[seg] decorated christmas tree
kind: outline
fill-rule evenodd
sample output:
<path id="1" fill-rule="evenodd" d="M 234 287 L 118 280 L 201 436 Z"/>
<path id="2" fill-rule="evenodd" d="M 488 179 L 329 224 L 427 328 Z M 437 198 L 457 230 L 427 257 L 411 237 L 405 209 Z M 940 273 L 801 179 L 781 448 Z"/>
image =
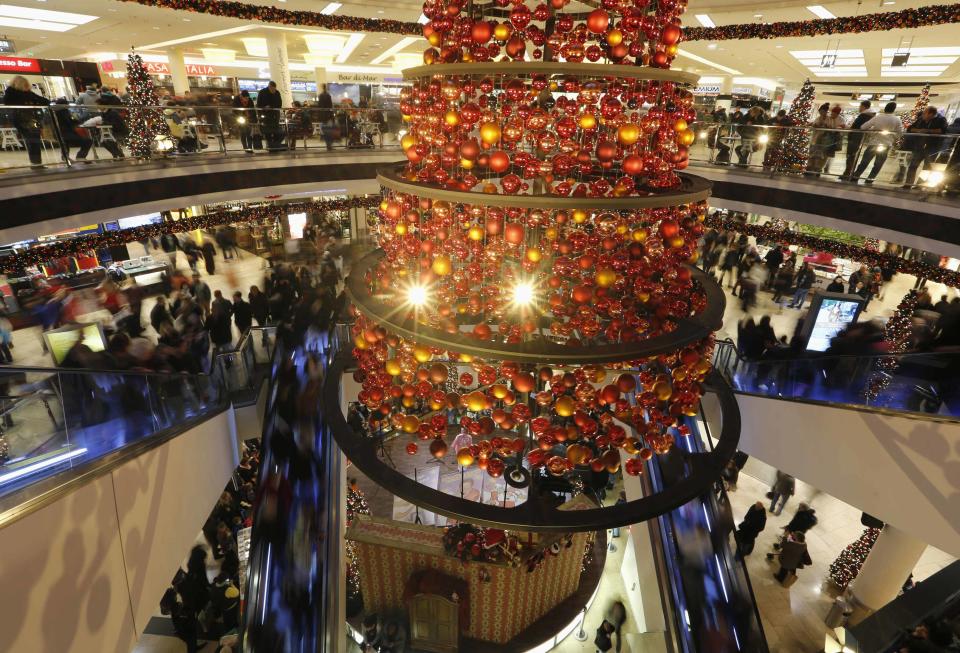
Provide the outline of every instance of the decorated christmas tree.
<path id="1" fill-rule="evenodd" d="M 159 100 L 153 83 L 139 54 L 132 51 L 128 57 L 127 74 L 130 114 L 128 122 L 129 128 L 129 145 L 132 155 L 138 158 L 151 158 L 152 146 L 156 136 L 160 134 L 169 134 L 169 129 L 160 110 L 151 107 L 157 107 Z"/>
<path id="2" fill-rule="evenodd" d="M 785 136 L 778 140 L 769 157 L 769 165 L 781 171 L 801 173 L 805 170 L 807 161 L 810 139 L 810 132 L 806 129 L 789 128 Z M 788 114 L 791 126 L 804 126 L 809 124 L 813 105 L 815 88 L 810 81 L 806 80 L 800 91 L 791 104 Z"/>
<path id="3" fill-rule="evenodd" d="M 905 130 L 916 121 L 929 104 L 930 84 L 925 84 L 922 88 L 920 93 L 912 110 L 908 113 L 903 114 L 902 119 L 902 123 Z"/>
<path id="4" fill-rule="evenodd" d="M 358 487 L 355 480 L 351 479 L 348 485 L 346 507 L 347 526 L 349 527 L 357 515 L 370 515 L 369 505 L 363 493 Z M 360 594 L 360 583 L 359 570 L 356 558 L 356 546 L 352 540 L 347 539 L 345 548 L 347 555 L 347 566 L 346 585 L 349 598 L 356 599 Z"/>
<path id="5" fill-rule="evenodd" d="M 830 577 L 836 585 L 842 589 L 846 588 L 857 576 L 862 566 L 882 530 L 878 528 L 866 528 L 858 540 L 848 545 L 831 564 L 829 570 Z"/>
<path id="6" fill-rule="evenodd" d="M 887 344 L 887 351 L 891 354 L 897 354 L 906 351 L 909 346 L 913 332 L 913 318 L 919 298 L 919 293 L 912 290 L 900 302 L 892 315 L 887 321 L 884 328 L 884 339 Z M 891 356 L 880 359 L 877 370 L 873 372 L 867 383 L 864 393 L 866 400 L 870 402 L 874 402 L 890 382 L 892 375 L 899 365 L 895 356 Z"/>

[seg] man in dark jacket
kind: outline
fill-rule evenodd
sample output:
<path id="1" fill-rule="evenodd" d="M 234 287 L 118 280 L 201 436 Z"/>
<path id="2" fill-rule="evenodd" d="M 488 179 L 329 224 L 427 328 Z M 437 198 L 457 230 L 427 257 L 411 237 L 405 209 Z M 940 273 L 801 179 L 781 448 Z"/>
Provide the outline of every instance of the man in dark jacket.
<path id="1" fill-rule="evenodd" d="M 238 291 L 233 294 L 233 303 L 232 310 L 236 326 L 241 334 L 249 330 L 252 325 L 252 312 L 251 305 L 247 302 L 243 300 L 242 293 Z"/>
<path id="2" fill-rule="evenodd" d="M 258 326 L 266 326 L 269 321 L 269 305 L 267 296 L 255 285 L 250 288 L 248 296 L 248 300 L 253 318 L 256 320 Z"/>
<path id="3" fill-rule="evenodd" d="M 756 539 L 760 532 L 764 530 L 766 523 L 766 513 L 765 508 L 762 502 L 757 501 L 747 512 L 743 520 L 738 526 L 736 533 L 736 538 L 738 549 L 744 557 L 753 551 Z"/>
<path id="4" fill-rule="evenodd" d="M 802 308 L 804 302 L 812 286 L 816 279 L 816 275 L 809 263 L 804 262 L 797 274 L 795 281 L 795 285 L 796 289 L 792 300 L 788 308 Z"/>
<path id="5" fill-rule="evenodd" d="M 166 298 L 162 295 L 158 297 L 155 305 L 150 312 L 150 321 L 151 325 L 156 332 L 160 334 L 160 327 L 165 322 L 172 322 L 172 318 L 167 307 Z"/>
<path id="6" fill-rule="evenodd" d="M 768 269 L 767 286 L 771 285 L 781 264 L 784 262 L 784 255 L 781 249 L 777 244 L 767 252 L 764 258 L 765 263 Z"/>
<path id="7" fill-rule="evenodd" d="M 41 124 L 43 117 L 43 112 L 38 109 L 21 108 L 8 110 L 12 115 L 13 123 L 23 141 L 28 153 L 31 167 L 42 167 L 42 155 Z M 32 91 L 29 81 L 21 76 L 14 76 L 4 91 L 3 100 L 3 105 L 47 107 L 50 103 L 48 99 Z"/>
<path id="8" fill-rule="evenodd" d="M 282 145 L 283 139 L 280 123 L 282 104 L 282 96 L 277 87 L 276 82 L 270 81 L 267 87 L 258 92 L 256 104 L 258 109 L 264 109 L 261 113 L 261 128 L 267 142 L 267 150 L 275 150 L 284 149 Z"/>
<path id="9" fill-rule="evenodd" d="M 792 532 L 806 533 L 811 528 L 816 525 L 818 521 L 815 515 L 815 510 L 805 503 L 800 503 L 797 511 L 785 528 L 785 531 Z"/>
<path id="10" fill-rule="evenodd" d="M 877 114 L 870 110 L 871 106 L 871 102 L 866 100 L 860 103 L 860 108 L 859 113 L 849 127 L 850 131 L 847 138 L 846 159 L 846 166 L 843 174 L 840 179 L 846 181 L 852 181 L 852 175 L 857 162 L 859 153 L 865 134 L 861 130 L 862 126 Z"/>

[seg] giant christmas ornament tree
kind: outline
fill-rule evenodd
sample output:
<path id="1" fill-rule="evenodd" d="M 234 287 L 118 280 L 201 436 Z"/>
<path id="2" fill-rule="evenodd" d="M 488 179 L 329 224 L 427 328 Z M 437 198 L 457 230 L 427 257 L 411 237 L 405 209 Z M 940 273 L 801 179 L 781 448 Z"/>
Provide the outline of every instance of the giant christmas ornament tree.
<path id="1" fill-rule="evenodd" d="M 810 142 L 810 130 L 799 128 L 809 124 L 814 100 L 815 89 L 810 81 L 806 80 L 800 91 L 791 104 L 788 114 L 792 127 L 788 129 L 786 135 L 778 141 L 775 153 L 771 158 L 771 165 L 778 170 L 788 172 L 802 173 L 806 167 Z"/>
<path id="2" fill-rule="evenodd" d="M 127 90 L 129 98 L 128 103 L 130 107 L 128 121 L 130 134 L 128 143 L 133 156 L 140 158 L 151 158 L 155 137 L 160 134 L 168 134 L 169 130 L 161 111 L 157 108 L 159 101 L 155 88 L 140 55 L 132 51 L 128 57 L 127 72 Z"/>
<path id="3" fill-rule="evenodd" d="M 424 4 L 425 65 L 403 71 L 412 84 L 401 91 L 400 108 L 409 127 L 401 142 L 407 162 L 377 176 L 385 192 L 375 230 L 379 249 L 356 263 L 346 285 L 357 317 L 353 333 L 360 402 L 368 408 L 371 433 L 400 432 L 408 453 L 428 452 L 527 492 L 528 500 L 512 509 L 470 503 L 404 478 L 375 453 L 374 441 L 338 429 L 342 449 L 362 471 L 407 500 L 473 523 L 508 523 L 524 529 L 593 530 L 601 523 L 628 523 L 663 513 L 708 487 L 733 451 L 740 430 L 735 400 L 721 389 L 725 421 L 719 450 L 695 456 L 687 484 L 614 508 L 564 512 L 543 504 L 549 487 L 561 490 L 621 469 L 634 476 L 691 432 L 685 420 L 697 414 L 703 383 L 710 374 L 715 329 L 722 323 L 723 294 L 713 281 L 694 268 L 710 183 L 683 173 L 694 138 L 693 75 L 668 70 L 678 48 L 683 2 L 608 3 L 585 14 L 563 12 L 566 0 L 529 7 L 520 0 L 506 10 L 454 0 L 434 0 Z"/>
<path id="4" fill-rule="evenodd" d="M 879 528 L 866 528 L 858 540 L 848 545 L 832 563 L 829 568 L 830 579 L 840 588 L 844 589 L 855 579 L 881 531 Z"/>
<path id="5" fill-rule="evenodd" d="M 929 105 L 930 84 L 924 84 L 914 106 L 910 112 L 902 115 L 902 123 L 905 130 L 919 119 L 922 113 Z"/>

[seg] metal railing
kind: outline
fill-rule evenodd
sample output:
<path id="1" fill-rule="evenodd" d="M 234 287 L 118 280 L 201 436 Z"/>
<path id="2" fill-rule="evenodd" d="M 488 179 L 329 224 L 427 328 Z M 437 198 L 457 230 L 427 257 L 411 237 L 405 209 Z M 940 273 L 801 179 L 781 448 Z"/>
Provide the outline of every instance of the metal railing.
<path id="1" fill-rule="evenodd" d="M 49 106 L 0 105 L 0 169 L 58 166 L 71 167 L 80 163 L 131 158 L 130 132 L 145 121 L 164 131 L 151 143 L 152 157 L 165 159 L 246 152 L 251 153 L 311 150 L 376 149 L 398 148 L 403 127 L 399 111 L 341 106 L 333 109 L 298 107 L 278 109 L 213 106 L 180 106 L 135 107 L 124 105 L 87 105 L 53 104 Z"/>
<path id="2" fill-rule="evenodd" d="M 696 122 L 691 126 L 697 137 L 689 152 L 690 162 L 739 168 L 776 176 L 786 175 L 837 180 L 853 183 L 875 184 L 879 187 L 935 191 L 960 189 L 960 133 L 949 133 L 944 135 L 822 128 L 809 126 L 746 125 L 730 123 Z"/>

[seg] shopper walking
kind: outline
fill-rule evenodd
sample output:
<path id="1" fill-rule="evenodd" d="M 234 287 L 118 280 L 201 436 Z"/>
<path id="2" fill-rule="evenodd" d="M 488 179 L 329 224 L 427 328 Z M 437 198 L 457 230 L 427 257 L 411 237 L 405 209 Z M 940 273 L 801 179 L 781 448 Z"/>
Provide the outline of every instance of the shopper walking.
<path id="1" fill-rule="evenodd" d="M 949 142 L 947 138 L 939 137 L 946 134 L 948 127 L 945 117 L 939 115 L 936 107 L 928 106 L 922 113 L 920 118 L 907 128 L 908 136 L 905 140 L 905 148 L 912 152 L 903 188 L 907 189 L 912 188 L 915 182 L 918 170 L 922 165 L 925 169 L 941 151 L 946 147 Z"/>
<path id="2" fill-rule="evenodd" d="M 248 295 L 248 301 L 251 308 L 252 316 L 256 321 L 258 326 L 266 326 L 269 321 L 269 302 L 267 296 L 255 285 L 250 287 Z"/>
<path id="3" fill-rule="evenodd" d="M 809 263 L 804 262 L 797 274 L 794 284 L 796 288 L 791 302 L 789 308 L 801 309 L 806 298 L 817 277 Z"/>
<path id="4" fill-rule="evenodd" d="M 12 113 L 12 121 L 24 143 L 27 150 L 31 167 L 42 167 L 42 153 L 41 126 L 44 115 L 42 110 L 27 108 L 14 108 L 8 110 L 8 115 Z M 24 107 L 42 107 L 49 106 L 50 102 L 44 97 L 32 91 L 29 81 L 21 76 L 15 76 L 10 81 L 3 94 L 3 104 Z"/>
<path id="5" fill-rule="evenodd" d="M 754 549 L 756 539 L 760 533 L 764 530 L 766 523 L 766 512 L 762 502 L 758 501 L 751 506 L 744 517 L 743 521 L 739 524 L 735 535 L 738 549 L 742 556 L 750 555 Z"/>
<path id="6" fill-rule="evenodd" d="M 804 534 L 799 533 L 789 533 L 783 542 L 779 557 L 780 569 L 774 576 L 780 583 L 788 587 L 794 582 L 797 575 L 797 571 L 807 565 L 813 564 L 808 552 Z"/>
<path id="7" fill-rule="evenodd" d="M 254 131 L 259 129 L 257 113 L 252 100 L 248 91 L 244 90 L 233 99 L 233 113 L 240 139 L 242 148 L 248 153 L 253 153 L 255 149 L 262 147 L 262 141 L 258 135 L 254 136 Z"/>
<path id="8" fill-rule="evenodd" d="M 251 305 L 243 299 L 242 293 L 239 290 L 233 293 L 233 301 L 232 310 L 235 324 L 241 335 L 251 328 L 252 324 L 252 312 Z"/>
<path id="9" fill-rule="evenodd" d="M 844 181 L 851 181 L 854 169 L 864 141 L 865 134 L 861 130 L 865 124 L 876 116 L 875 112 L 871 110 L 871 102 L 867 100 L 860 102 L 859 113 L 850 126 L 850 131 L 847 137 L 846 154 L 846 164 L 844 172 L 840 179 Z"/>
<path id="10" fill-rule="evenodd" d="M 903 130 L 902 122 L 895 114 L 897 107 L 896 102 L 890 102 L 885 105 L 883 112 L 868 121 L 861 126 L 861 130 L 869 133 L 869 137 L 863 148 L 863 152 L 860 161 L 852 175 L 850 181 L 856 184 L 872 161 L 874 162 L 865 184 L 872 184 L 880 171 L 893 145 Z"/>
<path id="11" fill-rule="evenodd" d="M 262 109 L 260 121 L 262 131 L 267 142 L 267 149 L 271 151 L 282 149 L 283 137 L 280 123 L 282 110 L 282 96 L 275 81 L 270 81 L 267 86 L 258 92 L 256 103 L 257 109 Z"/>
<path id="12" fill-rule="evenodd" d="M 770 512 L 776 515 L 780 514 L 787 501 L 795 492 L 795 479 L 790 475 L 777 470 L 776 474 L 776 478 L 768 496 L 771 500 L 770 508 Z"/>
<path id="13" fill-rule="evenodd" d="M 818 522 L 814 509 L 810 507 L 807 503 L 801 502 L 795 514 L 788 524 L 784 527 L 784 531 L 796 533 L 805 533 L 815 526 Z"/>
<path id="14" fill-rule="evenodd" d="M 842 143 L 842 135 L 840 131 L 845 126 L 841 117 L 841 108 L 838 104 L 830 108 L 829 103 L 825 103 L 818 108 L 818 116 L 811 125 L 814 127 L 811 142 L 809 157 L 805 174 L 819 177 L 822 172 L 829 168 L 829 162 L 840 148 Z"/>

